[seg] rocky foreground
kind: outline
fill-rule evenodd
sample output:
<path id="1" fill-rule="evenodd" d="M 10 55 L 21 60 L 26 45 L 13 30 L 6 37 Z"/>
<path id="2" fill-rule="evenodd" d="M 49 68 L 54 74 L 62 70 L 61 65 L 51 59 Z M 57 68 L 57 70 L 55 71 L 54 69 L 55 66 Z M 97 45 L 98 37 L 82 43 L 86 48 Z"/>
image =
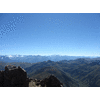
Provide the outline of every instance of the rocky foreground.
<path id="1" fill-rule="evenodd" d="M 9 65 L 5 66 L 5 71 L 0 71 L 0 87 L 62 87 L 63 85 L 55 76 L 51 75 L 48 77 L 42 80 L 32 79 L 28 78 L 27 75 L 26 71 L 19 66 L 17 67 L 12 65 Z"/>
<path id="2" fill-rule="evenodd" d="M 30 87 L 62 87 L 63 85 L 55 76 L 51 75 L 46 78 L 42 80 L 36 80 L 38 79 L 31 80 L 31 82 L 29 84 Z"/>

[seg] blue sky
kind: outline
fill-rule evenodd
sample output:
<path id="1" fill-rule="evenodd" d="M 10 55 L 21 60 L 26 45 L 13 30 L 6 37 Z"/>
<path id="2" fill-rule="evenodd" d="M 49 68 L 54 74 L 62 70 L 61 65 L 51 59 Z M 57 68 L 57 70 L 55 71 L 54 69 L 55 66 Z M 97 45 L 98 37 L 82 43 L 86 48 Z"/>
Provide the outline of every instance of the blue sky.
<path id="1" fill-rule="evenodd" d="M 100 14 L 96 13 L 4 13 L 0 13 L 0 55 L 14 55 L 18 54 L 23 55 L 55 55 L 53 54 L 60 55 L 79 56 L 100 56 Z"/>

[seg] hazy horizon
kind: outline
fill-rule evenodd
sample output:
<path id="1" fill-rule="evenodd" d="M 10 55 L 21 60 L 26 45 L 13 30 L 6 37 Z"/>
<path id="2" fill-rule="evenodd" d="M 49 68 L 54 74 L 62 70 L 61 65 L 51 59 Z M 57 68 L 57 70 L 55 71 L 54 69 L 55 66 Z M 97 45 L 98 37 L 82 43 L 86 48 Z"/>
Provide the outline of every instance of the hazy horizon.
<path id="1" fill-rule="evenodd" d="M 25 55 L 59 55 L 78 56 L 86 56 L 95 57 L 100 56 L 100 44 L 99 46 L 100 41 L 99 36 L 100 38 L 100 23 L 99 25 L 100 19 L 100 14 L 98 13 L 0 13 L 0 20 L 1 18 L 0 27 L 0 55 Z"/>
<path id="2" fill-rule="evenodd" d="M 17 56 L 23 56 L 21 57 L 26 56 L 68 56 L 72 57 L 70 56 L 77 57 L 86 57 L 95 58 L 100 57 L 100 56 L 83 56 L 77 55 L 79 56 L 67 55 L 60 55 L 56 54 L 48 55 L 32 55 L 34 54 L 28 55 L 29 54 L 24 55 L 18 54 L 14 54 L 16 55 L 0 55 L 1 56 L 6 56 L 10 57 Z"/>

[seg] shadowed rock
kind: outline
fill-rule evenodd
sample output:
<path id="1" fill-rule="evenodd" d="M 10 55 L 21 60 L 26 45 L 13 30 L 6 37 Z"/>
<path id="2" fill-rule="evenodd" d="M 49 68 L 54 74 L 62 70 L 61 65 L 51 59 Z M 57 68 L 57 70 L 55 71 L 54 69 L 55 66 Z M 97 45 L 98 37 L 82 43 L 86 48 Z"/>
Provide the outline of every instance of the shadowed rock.
<path id="1" fill-rule="evenodd" d="M 60 82 L 55 76 L 51 75 L 50 77 L 43 79 L 40 83 L 40 84 L 43 88 L 44 86 L 49 87 L 62 87 L 64 85 L 61 83 Z"/>
<path id="2" fill-rule="evenodd" d="M 3 87 L 28 87 L 29 85 L 29 81 L 30 81 L 28 77 L 27 79 L 27 75 L 26 71 L 19 66 L 17 67 L 12 65 L 8 65 L 6 66 L 5 67 L 5 71 L 0 71 L 0 86 Z"/>
<path id="3" fill-rule="evenodd" d="M 8 65 L 6 66 L 5 67 L 5 71 L 0 71 L 0 87 L 28 87 L 29 85 L 29 83 L 32 79 L 27 78 L 27 74 L 26 71 L 19 66 L 17 67 L 12 65 Z M 60 83 L 60 81 L 54 76 L 53 75 L 49 76 L 49 77 L 42 80 L 40 80 L 34 79 L 33 82 L 35 82 L 37 86 L 40 86 L 45 87 L 43 86 L 50 87 L 60 87 L 64 84 Z"/>

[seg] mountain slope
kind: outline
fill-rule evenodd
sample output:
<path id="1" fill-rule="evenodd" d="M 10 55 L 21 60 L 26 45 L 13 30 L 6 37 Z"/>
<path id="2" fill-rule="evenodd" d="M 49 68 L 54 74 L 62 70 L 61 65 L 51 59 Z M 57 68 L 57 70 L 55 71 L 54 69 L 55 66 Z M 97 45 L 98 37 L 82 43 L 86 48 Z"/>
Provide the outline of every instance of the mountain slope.
<path id="1" fill-rule="evenodd" d="M 77 82 L 65 73 L 62 71 L 56 68 L 49 66 L 51 67 L 44 67 L 40 69 L 33 73 L 33 72 L 27 75 L 30 76 L 28 77 L 35 79 L 36 78 L 37 79 L 41 79 L 45 78 L 50 75 L 52 74 L 58 78 L 64 85 L 65 86 L 78 86 Z"/>
<path id="2" fill-rule="evenodd" d="M 10 65 L 11 63 L 11 65 L 20 66 L 26 70 L 28 74 L 29 77 L 34 78 L 41 79 L 46 78 L 46 76 L 53 74 L 58 78 L 59 78 L 64 85 L 65 86 L 88 86 L 93 87 L 93 86 L 97 87 L 95 86 L 100 86 L 100 60 L 96 60 L 84 59 L 80 58 L 82 59 L 70 60 L 64 60 L 55 62 L 50 60 L 36 63 L 32 63 L 18 62 L 5 62 L 1 61 L 0 64 L 0 70 L 4 70 L 4 66 L 6 65 Z"/>
<path id="3" fill-rule="evenodd" d="M 27 72 L 29 77 L 34 78 L 42 79 L 51 74 L 54 74 L 58 79 L 59 77 L 59 81 L 60 79 L 63 84 L 64 82 L 64 86 L 86 86 L 84 87 L 89 86 L 100 86 L 100 80 L 99 82 L 100 76 L 99 78 L 100 74 L 99 71 L 100 65 L 100 61 L 91 61 L 93 62 L 83 59 L 76 59 L 78 60 L 74 60 L 68 61 L 67 60 L 56 62 L 50 61 L 50 60 L 46 62 L 46 61 L 44 62 L 36 63 L 30 67 L 29 67 L 25 69 Z M 92 83 L 91 81 L 92 79 Z"/>
<path id="4" fill-rule="evenodd" d="M 71 76 L 72 77 L 78 81 L 79 81 L 80 86 L 90 86 L 91 87 L 96 86 L 100 86 L 100 61 L 98 60 L 90 62 L 91 61 L 86 62 L 88 61 L 84 61 L 84 59 L 79 59 L 79 62 L 78 60 L 77 62 L 78 58 L 77 60 L 71 61 L 69 62 L 71 63 L 66 62 L 61 64 L 62 63 L 59 63 L 63 71 L 69 73 Z"/>
<path id="5" fill-rule="evenodd" d="M 6 64 L 5 62 L 0 61 L 0 72 L 2 69 L 3 71 Z"/>
<path id="6" fill-rule="evenodd" d="M 94 70 L 89 73 L 83 78 L 80 80 L 82 81 L 86 84 L 88 84 L 88 86 L 93 87 L 100 87 L 100 66 L 94 66 L 96 67 L 95 70 Z"/>
<path id="7" fill-rule="evenodd" d="M 46 78 L 46 76 L 48 76 L 52 74 L 54 74 L 54 76 L 56 76 L 64 85 L 65 86 L 78 86 L 78 85 L 77 81 L 72 78 L 68 73 L 66 73 L 62 70 L 60 68 L 57 63 L 54 62 L 49 60 L 50 61 L 38 63 L 33 65 L 33 66 L 26 68 L 24 69 L 27 71 L 28 75 L 28 77 L 35 79 L 35 78 L 40 79 Z"/>

